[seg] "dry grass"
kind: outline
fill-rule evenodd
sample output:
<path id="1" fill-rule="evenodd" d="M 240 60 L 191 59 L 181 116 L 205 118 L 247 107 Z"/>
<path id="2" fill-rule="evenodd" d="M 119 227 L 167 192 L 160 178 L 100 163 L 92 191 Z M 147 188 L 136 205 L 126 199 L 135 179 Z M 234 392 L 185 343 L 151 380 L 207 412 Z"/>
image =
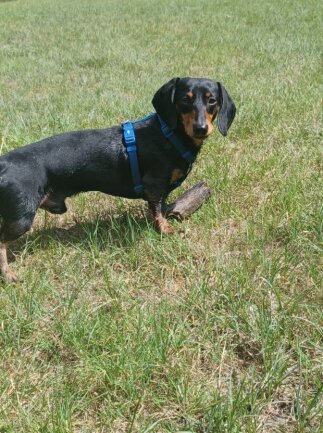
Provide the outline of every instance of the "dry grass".
<path id="1" fill-rule="evenodd" d="M 162 239 L 153 231 L 144 203 L 107 197 L 96 193 L 81 195 L 68 203 L 69 213 L 59 218 L 38 212 L 33 232 L 14 244 L 11 254 L 12 265 L 25 279 L 17 286 L 0 283 L 0 432 L 79 433 L 161 433 L 320 432 L 321 421 L 322 365 L 321 227 L 321 127 L 320 6 L 315 1 L 220 2 L 168 0 L 160 3 L 143 0 L 124 2 L 113 1 L 17 1 L 0 3 L 0 152 L 4 151 L 61 131 L 107 126 L 149 114 L 151 96 L 162 83 L 174 76 L 205 76 L 222 81 L 237 104 L 238 115 L 227 139 L 215 134 L 206 145 L 184 188 L 205 179 L 213 189 L 213 198 L 187 221 L 175 224 L 179 231 L 173 237 Z"/>

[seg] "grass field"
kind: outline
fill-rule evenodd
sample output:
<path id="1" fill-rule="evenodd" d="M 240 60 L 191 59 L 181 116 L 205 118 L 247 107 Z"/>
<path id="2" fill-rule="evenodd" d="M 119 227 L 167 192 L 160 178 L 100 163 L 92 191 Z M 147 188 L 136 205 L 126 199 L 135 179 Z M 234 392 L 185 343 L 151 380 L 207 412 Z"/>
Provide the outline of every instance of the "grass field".
<path id="1" fill-rule="evenodd" d="M 0 3 L 0 153 L 61 131 L 108 126 L 151 113 L 151 97 L 162 84 L 174 76 L 203 76 L 222 81 L 237 105 L 237 117 L 226 139 L 216 133 L 206 144 L 189 178 L 175 196 L 202 179 L 214 189 L 212 199 L 184 223 L 174 223 L 179 233 L 163 239 L 153 229 L 144 203 L 89 193 L 68 201 L 69 212 L 60 218 L 38 211 L 33 232 L 13 244 L 10 256 L 12 267 L 25 281 L 12 286 L 0 281 L 0 433 L 114 433 L 319 432 L 322 424 L 322 274 L 320 270 L 321 200 L 322 185 L 319 173 L 322 154 L 320 129 L 322 96 L 321 37 L 322 3 L 312 0 L 275 1 L 143 0 L 19 0 Z"/>

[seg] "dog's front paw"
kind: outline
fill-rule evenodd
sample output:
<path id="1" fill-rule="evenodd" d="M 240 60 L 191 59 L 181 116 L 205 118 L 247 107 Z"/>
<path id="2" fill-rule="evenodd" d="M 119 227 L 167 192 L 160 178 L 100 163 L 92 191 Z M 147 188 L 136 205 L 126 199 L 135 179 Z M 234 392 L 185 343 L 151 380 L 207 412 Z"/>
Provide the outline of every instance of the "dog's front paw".
<path id="1" fill-rule="evenodd" d="M 176 232 L 175 228 L 168 224 L 160 230 L 160 233 L 163 235 L 170 235 L 175 233 Z"/>
<path id="2" fill-rule="evenodd" d="M 163 218 L 164 219 L 160 219 L 155 222 L 155 227 L 158 232 L 163 235 L 170 235 L 176 232 L 175 228 L 170 225 L 167 221 L 167 220 Z"/>

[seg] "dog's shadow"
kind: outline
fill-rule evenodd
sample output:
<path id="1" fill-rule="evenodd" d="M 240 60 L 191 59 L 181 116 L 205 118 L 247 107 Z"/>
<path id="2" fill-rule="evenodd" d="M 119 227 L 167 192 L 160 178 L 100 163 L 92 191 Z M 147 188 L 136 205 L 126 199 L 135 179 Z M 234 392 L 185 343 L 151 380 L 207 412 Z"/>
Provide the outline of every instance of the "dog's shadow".
<path id="1" fill-rule="evenodd" d="M 149 231 L 155 232 L 147 215 L 143 212 L 139 215 L 135 215 L 130 211 L 126 211 L 116 216 L 112 215 L 99 216 L 83 221 L 75 221 L 57 227 L 53 226 L 46 228 L 46 221 L 45 228 L 37 227 L 26 235 L 12 243 L 9 250 L 10 256 L 10 261 L 15 261 L 14 257 L 24 252 L 28 251 L 28 255 L 37 253 L 39 251 L 48 250 L 53 248 L 53 244 L 58 243 L 68 248 L 83 248 L 87 250 L 93 246 L 100 251 L 108 247 L 129 248 L 135 245 L 144 232 Z M 51 224 L 55 222 L 51 220 Z"/>

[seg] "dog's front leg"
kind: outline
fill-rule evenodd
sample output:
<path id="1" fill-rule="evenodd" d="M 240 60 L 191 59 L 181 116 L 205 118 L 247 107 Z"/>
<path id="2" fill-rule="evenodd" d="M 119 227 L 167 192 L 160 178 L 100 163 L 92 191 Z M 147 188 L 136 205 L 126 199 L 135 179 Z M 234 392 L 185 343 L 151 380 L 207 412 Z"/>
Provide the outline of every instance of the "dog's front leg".
<path id="1" fill-rule="evenodd" d="M 168 222 L 166 218 L 166 199 L 168 195 L 169 187 L 169 176 L 165 175 L 160 175 L 160 173 L 148 173 L 143 177 L 144 193 L 145 197 L 148 203 L 150 209 L 152 213 L 154 226 L 157 231 L 164 235 L 172 234 L 175 230 Z"/>
<path id="2" fill-rule="evenodd" d="M 158 199 L 160 200 L 148 200 L 149 207 L 151 211 L 153 216 L 154 226 L 157 231 L 164 235 L 168 235 L 174 233 L 175 229 L 169 224 L 165 216 L 166 206 L 165 199 L 163 198 Z"/>

